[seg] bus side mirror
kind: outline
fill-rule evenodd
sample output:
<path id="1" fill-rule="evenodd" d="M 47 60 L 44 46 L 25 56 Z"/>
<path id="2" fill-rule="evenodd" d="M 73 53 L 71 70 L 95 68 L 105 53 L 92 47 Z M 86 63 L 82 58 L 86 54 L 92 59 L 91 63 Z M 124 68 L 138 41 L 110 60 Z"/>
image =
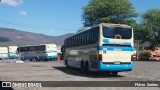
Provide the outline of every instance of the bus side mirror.
<path id="1" fill-rule="evenodd" d="M 65 51 L 65 47 L 63 46 L 62 45 L 61 52 L 64 52 Z"/>

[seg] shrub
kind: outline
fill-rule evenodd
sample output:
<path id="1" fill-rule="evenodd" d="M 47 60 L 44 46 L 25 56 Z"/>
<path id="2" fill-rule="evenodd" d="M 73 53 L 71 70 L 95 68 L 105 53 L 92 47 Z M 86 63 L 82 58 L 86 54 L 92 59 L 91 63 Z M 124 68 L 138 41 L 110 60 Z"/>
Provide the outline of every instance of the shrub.
<path id="1" fill-rule="evenodd" d="M 149 52 L 141 52 L 139 55 L 139 59 L 142 60 L 149 60 L 149 57 L 151 57 L 151 53 Z"/>

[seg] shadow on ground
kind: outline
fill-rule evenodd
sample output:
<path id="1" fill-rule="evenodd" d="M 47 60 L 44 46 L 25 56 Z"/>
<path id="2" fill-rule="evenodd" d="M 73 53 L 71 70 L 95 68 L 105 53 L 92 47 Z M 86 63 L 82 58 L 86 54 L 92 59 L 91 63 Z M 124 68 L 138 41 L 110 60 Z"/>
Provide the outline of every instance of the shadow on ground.
<path id="1" fill-rule="evenodd" d="M 114 76 L 113 75 L 106 73 L 108 72 L 91 72 L 88 74 L 86 74 L 82 73 L 80 69 L 71 67 L 64 67 L 66 66 L 60 67 L 52 66 L 52 68 L 59 70 L 69 75 L 79 76 L 83 77 L 96 78 L 104 78 L 105 77 L 110 78 L 115 77 L 113 78 L 117 77 L 121 78 L 119 77 L 125 77 L 120 75 Z"/>

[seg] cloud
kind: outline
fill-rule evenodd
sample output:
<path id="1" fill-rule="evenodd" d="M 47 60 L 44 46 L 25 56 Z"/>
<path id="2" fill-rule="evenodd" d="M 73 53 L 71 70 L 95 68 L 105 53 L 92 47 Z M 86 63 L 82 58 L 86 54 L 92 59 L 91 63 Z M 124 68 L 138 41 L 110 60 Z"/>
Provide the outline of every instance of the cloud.
<path id="1" fill-rule="evenodd" d="M 23 0 L 1 0 L 2 5 L 3 4 L 6 4 L 10 6 L 18 6 L 23 4 Z"/>
<path id="2" fill-rule="evenodd" d="M 20 11 L 19 14 L 25 16 L 28 14 L 26 11 Z"/>

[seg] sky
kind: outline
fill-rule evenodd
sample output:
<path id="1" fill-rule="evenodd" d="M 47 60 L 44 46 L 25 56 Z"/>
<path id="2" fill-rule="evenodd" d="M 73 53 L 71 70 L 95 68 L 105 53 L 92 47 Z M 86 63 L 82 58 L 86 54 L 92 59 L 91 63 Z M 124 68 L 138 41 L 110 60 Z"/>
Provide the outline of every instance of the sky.
<path id="1" fill-rule="evenodd" d="M 16 29 L 18 30 L 30 32 L 43 34 L 51 36 L 56 36 L 65 34 L 70 33 L 74 33 L 83 26 L 82 15 L 82 8 L 90 1 L 88 0 L 1 0 L 0 7 L 0 27 Z M 149 9 L 154 8 L 160 8 L 160 0 L 128 0 L 133 4 L 133 8 L 134 7 L 136 12 L 142 13 Z"/>

